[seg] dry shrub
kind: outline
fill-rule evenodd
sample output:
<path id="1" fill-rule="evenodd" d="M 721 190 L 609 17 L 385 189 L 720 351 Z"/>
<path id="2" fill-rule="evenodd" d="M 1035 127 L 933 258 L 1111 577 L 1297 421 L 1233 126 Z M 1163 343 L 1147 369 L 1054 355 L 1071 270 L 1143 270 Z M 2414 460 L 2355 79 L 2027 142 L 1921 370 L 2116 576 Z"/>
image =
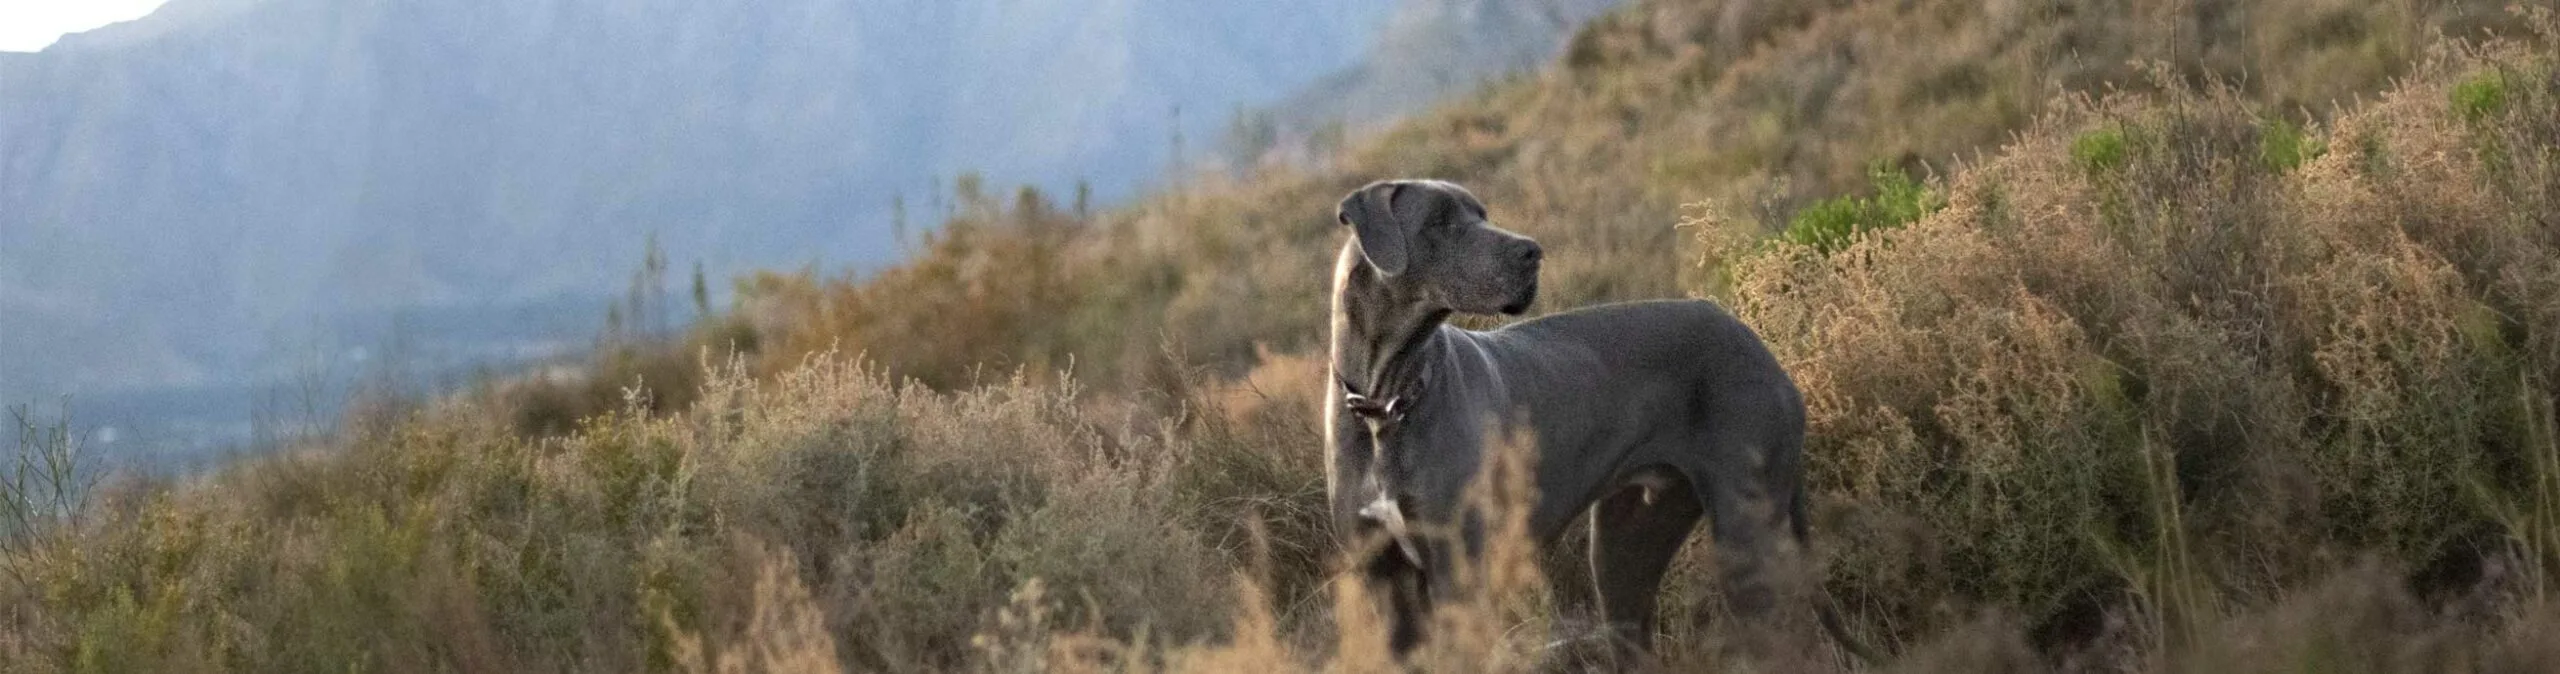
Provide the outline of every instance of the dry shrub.
<path id="1" fill-rule="evenodd" d="M 1883 670 L 1898 672 L 1976 672 L 1984 674 L 2042 672 L 2055 670 L 2020 638 L 2024 630 L 2013 621 L 1995 614 L 1975 618 L 1915 644 Z"/>
<path id="2" fill-rule="evenodd" d="M 1263 584 L 1240 574 L 1236 583 L 1238 596 L 1231 641 L 1218 646 L 1178 652 L 1169 656 L 1167 670 L 1183 672 L 1214 672 L 1251 671 L 1279 673 L 1307 671 L 1291 648 L 1281 638 L 1282 632 L 1269 594 L 1263 590 Z M 1345 644 L 1345 648 L 1361 648 L 1367 666 L 1346 669 L 1354 671 L 1380 671 L 1386 669 L 1383 665 L 1384 645 L 1380 642 L 1374 651 L 1367 650 L 1364 644 Z"/>
<path id="3" fill-rule="evenodd" d="M 853 662 L 864 667 L 959 666 L 990 607 L 1006 605 L 1027 578 L 1073 594 L 1048 597 L 1051 609 L 1103 634 L 1127 635 L 1142 630 L 1188 640 L 1217 629 L 1227 572 L 1202 529 L 1208 522 L 1177 511 L 1170 482 L 1181 456 L 1167 437 L 1113 437 L 1078 414 L 1072 390 L 1039 387 L 1024 380 L 943 396 L 914 385 L 891 387 L 881 375 L 823 359 L 766 387 L 739 383 L 740 392 L 709 397 L 696 414 L 733 419 L 738 441 L 710 446 L 734 454 L 739 472 L 718 475 L 718 493 L 741 497 L 742 523 L 832 566 L 821 586 Z M 813 463 L 834 468 L 837 484 L 813 483 L 806 473 Z M 836 503 L 830 516 L 807 516 L 812 503 Z M 773 485 L 795 486 L 779 493 L 757 493 Z"/>
<path id="4" fill-rule="evenodd" d="M 1320 607 L 1329 566 L 1335 551 L 1335 537 L 1324 489 L 1321 422 L 1329 370 L 1318 355 L 1282 356 L 1264 352 L 1264 362 L 1241 380 L 1223 384 L 1186 384 L 1193 393 L 1178 405 L 1176 424 L 1187 439 L 1171 482 L 1184 517 L 1197 518 L 1210 533 L 1216 547 L 1235 565 L 1259 565 L 1258 591 L 1267 593 L 1285 620 L 1297 625 Z"/>
<path id="5" fill-rule="evenodd" d="M 752 590 L 751 607 L 744 627 L 715 655 L 699 635 L 678 631 L 673 641 L 672 658 L 681 670 L 698 673 L 741 674 L 833 674 L 845 671 L 839 662 L 836 639 L 824 626 L 825 608 L 815 600 L 790 557 L 764 552 Z"/>
<path id="6" fill-rule="evenodd" d="M 2429 609 L 2408 594 L 2398 576 L 2370 563 L 2352 568 L 2289 597 L 2260 614 L 2235 616 L 2210 639 L 2168 659 L 2166 669 L 2177 671 L 2253 672 L 2264 671 L 2386 672 L 2435 672 L 2460 661 L 2456 649 L 2468 626 L 2434 617 Z"/>
<path id="7" fill-rule="evenodd" d="M 493 407 L 505 410 L 516 432 L 535 437 L 560 435 L 575 431 L 582 420 L 635 404 L 654 415 L 684 410 L 702 383 L 700 361 L 708 351 L 696 349 L 690 340 L 667 344 L 602 344 L 581 366 L 545 368 L 521 377 L 491 383 L 480 394 L 498 401 Z"/>
<path id="8" fill-rule="evenodd" d="M 1090 276 L 1127 270 L 1093 268 L 1068 259 L 1067 243 L 1083 235 L 1085 216 L 1058 209 L 1036 190 L 1025 186 L 1010 205 L 982 192 L 973 177 L 963 177 L 951 219 L 929 234 L 909 262 L 865 276 L 819 277 L 813 269 L 792 274 L 762 272 L 738 281 L 741 324 L 758 354 L 759 372 L 770 374 L 789 370 L 814 354 L 838 351 L 860 353 L 901 379 L 913 378 L 943 389 L 972 385 L 1005 372 L 1022 371 L 1045 375 L 1070 363 L 1070 353 L 1103 351 L 1091 342 L 1078 342 L 1075 322 L 1057 319 L 1061 308 L 1102 304 L 1085 286 L 1095 282 Z"/>
<path id="9" fill-rule="evenodd" d="M 1087 418 L 1071 385 L 1043 386 L 1022 379 L 951 394 L 892 384 L 876 370 L 824 357 L 764 382 L 736 363 L 712 372 L 696 406 L 670 417 L 635 406 L 587 420 L 571 435 L 531 441 L 466 399 L 359 444 L 247 461 L 193 486 L 165 485 L 102 501 L 96 525 L 46 542 L 54 559 L 32 588 L 12 584 L 9 596 L 41 608 L 6 622 L 9 647 L 70 669 L 299 671 L 357 666 L 397 672 L 458 668 L 532 669 L 769 668 L 807 660 L 823 644 L 827 664 L 865 670 L 940 671 L 979 661 L 971 637 L 994 627 L 1017 588 L 1034 578 L 1055 589 L 1042 604 L 1064 626 L 1120 640 L 1144 633 L 1177 644 L 1224 634 L 1233 565 L 1214 532 L 1234 516 L 1187 507 L 1174 481 L 1194 459 L 1186 433 L 1155 427 L 1108 428 Z M 769 643 L 774 628 L 806 632 L 814 619 L 820 636 Z"/>
<path id="10" fill-rule="evenodd" d="M 2341 672 L 2546 671 L 2560 660 L 2549 638 L 2556 608 L 2547 600 L 2506 594 L 2514 588 L 2492 583 L 2476 587 L 2472 595 L 2449 605 L 2428 602 L 2408 591 L 2404 572 L 2367 559 L 2262 608 L 2221 617 L 2206 638 L 2157 660 L 2155 670 L 2186 672 Z"/>
<path id="11" fill-rule="evenodd" d="M 2555 386 L 2552 260 L 2560 259 L 2548 184 L 2525 187 L 2493 174 L 2550 176 L 2559 154 L 2508 140 L 2548 134 L 2557 82 L 2544 75 L 2503 79 L 2535 110 L 2503 109 L 2497 122 L 2466 121 L 2446 104 L 2448 84 L 2481 72 L 2550 73 L 2549 56 L 2511 44 L 2497 49 L 2447 48 L 2425 64 L 2423 76 L 2337 121 L 2321 155 L 2299 166 L 2261 160 L 2269 115 L 2230 87 L 2185 88 L 2165 69 L 2161 93 L 2079 103 L 1950 182 L 1950 207 L 1902 230 L 1871 235 L 1835 254 L 1779 242 L 1760 252 L 1729 249 L 1732 303 L 1770 340 L 1808 394 L 1813 478 L 1819 490 L 1856 505 L 1830 535 L 1880 543 L 1837 550 L 1833 588 L 1879 630 L 1906 639 L 1955 625 L 1970 605 L 2023 610 L 2044 649 L 2097 638 L 2110 608 L 2137 604 L 2154 615 L 2184 613 L 2153 633 L 2216 614 L 2218 601 L 2256 602 L 2344 567 L 2339 555 L 2368 550 L 2404 565 L 2427 594 L 2458 588 L 2506 535 L 2493 511 L 2530 494 L 2543 442 L 2529 423 Z"/>
<path id="12" fill-rule="evenodd" d="M 1485 452 L 1476 482 L 1468 489 L 1466 512 L 1483 524 L 1483 547 L 1479 555 L 1455 565 L 1451 595 L 1437 597 L 1424 643 L 1400 662 L 1387 654 L 1387 619 L 1378 600 L 1355 571 L 1336 574 L 1329 589 L 1330 633 L 1313 640 L 1288 640 L 1265 590 L 1266 582 L 1240 577 L 1234 635 L 1228 642 L 1175 649 L 1166 655 L 1167 670 L 1176 672 L 1279 671 L 1386 672 L 1413 669 L 1431 671 L 1525 672 L 1556 665 L 1590 665 L 1598 662 L 1573 660 L 1582 651 L 1569 642 L 1549 642 L 1555 628 L 1545 577 L 1537 567 L 1538 543 L 1527 534 L 1527 515 L 1535 494 L 1532 484 L 1534 457 L 1528 442 L 1516 439 Z M 1431 531 L 1423 535 L 1451 537 L 1435 547 L 1458 550 L 1457 531 Z"/>

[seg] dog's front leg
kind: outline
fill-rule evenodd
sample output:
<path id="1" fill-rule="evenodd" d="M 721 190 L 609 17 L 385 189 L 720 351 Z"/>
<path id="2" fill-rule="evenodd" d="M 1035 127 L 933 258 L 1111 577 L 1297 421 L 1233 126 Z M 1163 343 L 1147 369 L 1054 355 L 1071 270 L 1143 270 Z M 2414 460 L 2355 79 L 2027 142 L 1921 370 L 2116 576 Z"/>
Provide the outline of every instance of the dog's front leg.
<path id="1" fill-rule="evenodd" d="M 1369 547 L 1369 560 L 1363 569 L 1372 591 L 1385 594 L 1387 600 L 1388 644 L 1391 655 L 1401 660 L 1422 642 L 1432 611 L 1432 581 L 1427 571 L 1427 560 L 1416 560 L 1417 555 L 1428 555 L 1426 550 L 1412 550 L 1392 540 L 1377 540 L 1379 544 Z"/>
<path id="2" fill-rule="evenodd" d="M 1358 536 L 1363 530 L 1360 512 L 1379 492 L 1373 482 L 1373 465 L 1376 454 L 1370 428 L 1356 417 L 1344 414 L 1328 414 L 1326 483 L 1332 523 L 1337 541 L 1347 548 L 1360 542 Z M 1333 402 L 1333 410 L 1340 407 L 1338 400 Z"/>

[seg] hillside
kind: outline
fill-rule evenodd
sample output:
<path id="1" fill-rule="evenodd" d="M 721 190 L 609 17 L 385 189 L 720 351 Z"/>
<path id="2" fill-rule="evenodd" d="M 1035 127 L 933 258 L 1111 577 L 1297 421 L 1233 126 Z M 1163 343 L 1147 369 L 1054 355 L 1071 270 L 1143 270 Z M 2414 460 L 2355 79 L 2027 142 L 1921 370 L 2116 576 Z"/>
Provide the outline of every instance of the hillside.
<path id="1" fill-rule="evenodd" d="M 1544 310 L 1607 300 L 1678 295 L 1694 257 L 1680 223 L 1684 204 L 1710 203 L 1741 216 L 1733 226 L 1771 232 L 1815 200 L 1862 193 L 1878 162 L 1920 177 L 1942 172 L 2022 130 L 2049 102 L 2074 96 L 2153 88 L 2139 61 L 2166 63 L 2180 82 L 2222 80 L 2293 124 L 2313 123 L 2406 73 L 2432 34 L 2517 33 L 2517 24 L 2495 1 L 2400 4 L 2308 0 L 2285 3 L 1655 2 L 1611 14 L 1577 36 L 1555 68 L 1451 102 L 1432 114 L 1370 136 L 1320 168 L 1275 167 L 1243 178 L 1204 177 L 1187 187 L 1062 227 L 1023 226 L 1007 216 L 1021 195 L 989 193 L 916 260 L 876 276 L 758 280 L 743 301 L 774 363 L 832 346 L 868 354 L 893 371 L 939 385 L 964 384 L 980 364 L 1047 370 L 1072 360 L 1087 381 L 1161 388 L 1159 358 L 1171 347 L 1183 365 L 1236 375 L 1255 364 L 1259 346 L 1281 353 L 1303 352 L 1322 338 L 1323 275 L 1338 237 L 1327 206 L 1352 187 L 1381 176 L 1431 176 L 1463 182 L 1492 205 L 1496 221 L 1548 244 Z"/>
<path id="2" fill-rule="evenodd" d="M 1453 175 L 1484 192 L 1495 219 L 1547 241 L 1554 307 L 1642 294 L 1714 296 L 1761 331 L 1807 393 L 1821 578 L 1857 634 L 1894 652 L 1887 671 L 2554 671 L 2560 612 L 2560 162 L 2560 18 L 2437 4 L 2423 14 L 2320 0 L 2117 10 L 2078 4 L 1847 3 L 1829 7 L 1645 0 L 1583 31 L 1556 66 L 1364 140 L 1328 166 L 1199 183 L 1099 214 L 964 182 L 953 217 L 910 262 L 857 280 L 770 273 L 741 281 L 741 307 L 678 344 L 614 349 L 583 378 L 501 380 L 478 393 L 351 417 L 342 433 L 192 481 L 109 484 L 76 514 L 0 499 L 0 560 L 0 671 L 1282 671 L 1392 671 L 1367 604 L 1334 574 L 1316 454 L 1321 259 L 1339 241 L 1327 205 L 1369 175 Z M 1516 536 L 1496 535 L 1489 572 L 1441 620 L 1426 671 L 1524 671 L 1572 652 L 1547 648 L 1548 606 Z M 1731 649 L 1761 628 L 1718 617 L 1708 549 L 1693 545 L 1666 582 L 1667 670 L 1839 671 L 1834 652 L 1740 664 Z M 2516 37 L 2482 46 L 2426 36 L 2428 26 L 2500 29 Z M 1486 500 L 1497 523 L 1522 494 L 1497 487 Z M 2006 116 L 1999 91 L 2036 92 Z M 39 425 L 21 442 L 60 447 Z"/>

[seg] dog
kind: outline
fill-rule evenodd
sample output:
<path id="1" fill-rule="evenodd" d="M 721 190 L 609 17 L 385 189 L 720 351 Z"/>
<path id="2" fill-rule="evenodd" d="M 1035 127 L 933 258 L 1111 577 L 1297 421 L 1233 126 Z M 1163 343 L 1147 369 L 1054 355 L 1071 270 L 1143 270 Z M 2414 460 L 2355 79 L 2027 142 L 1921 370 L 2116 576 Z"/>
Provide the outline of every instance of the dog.
<path id="1" fill-rule="evenodd" d="M 1484 204 L 1459 185 L 1430 179 L 1373 182 L 1341 200 L 1336 219 L 1352 231 L 1334 266 L 1326 419 L 1327 484 L 1332 520 L 1347 544 L 1383 539 L 1358 566 L 1389 604 L 1390 648 L 1400 657 L 1422 641 L 1434 595 L 1445 596 L 1459 556 L 1481 554 L 1485 524 L 1461 503 L 1489 448 L 1508 435 L 1527 437 L 1537 450 L 1528 531 L 1551 550 L 1576 515 L 1589 517 L 1588 588 L 1556 587 L 1568 610 L 1596 617 L 1623 655 L 1651 650 L 1660 580 L 1701 517 L 1708 520 L 1732 614 L 1746 620 L 1767 617 L 1779 601 L 1773 574 L 1788 543 L 1800 549 L 1808 537 L 1803 470 L 1804 406 L 1797 388 L 1757 334 L 1725 311 L 1704 300 L 1640 301 L 1566 311 L 1479 333 L 1446 324 L 1453 313 L 1522 315 L 1536 298 L 1543 251 L 1536 241 L 1491 225 Z M 1827 604 L 1820 605 L 1822 622 L 1835 638 L 1863 656 Z M 1457 533 L 1444 540 L 1419 533 L 1430 527 Z"/>

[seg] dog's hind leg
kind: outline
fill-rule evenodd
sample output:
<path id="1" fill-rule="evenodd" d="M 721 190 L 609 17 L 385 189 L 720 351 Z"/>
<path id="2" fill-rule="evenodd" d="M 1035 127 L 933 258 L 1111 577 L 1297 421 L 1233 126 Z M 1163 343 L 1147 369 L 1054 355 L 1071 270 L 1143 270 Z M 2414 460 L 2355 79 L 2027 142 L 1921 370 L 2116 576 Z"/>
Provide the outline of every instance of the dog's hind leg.
<path id="1" fill-rule="evenodd" d="M 1596 502 L 1592 508 L 1590 562 L 1601 615 L 1623 654 L 1650 650 L 1656 629 L 1660 580 L 1704 511 L 1689 481 L 1667 471 L 1656 470 Z"/>
<path id="2" fill-rule="evenodd" d="M 1705 477 L 1703 486 L 1710 519 L 1714 555 L 1725 600 L 1736 631 L 1729 634 L 1746 653 L 1755 656 L 1777 655 L 1790 649 L 1794 625 L 1784 624 L 1777 609 L 1802 589 L 1795 586 L 1804 580 L 1801 569 L 1794 568 L 1793 507 L 1794 489 L 1786 485 L 1771 485 L 1760 465 L 1732 465 Z"/>

